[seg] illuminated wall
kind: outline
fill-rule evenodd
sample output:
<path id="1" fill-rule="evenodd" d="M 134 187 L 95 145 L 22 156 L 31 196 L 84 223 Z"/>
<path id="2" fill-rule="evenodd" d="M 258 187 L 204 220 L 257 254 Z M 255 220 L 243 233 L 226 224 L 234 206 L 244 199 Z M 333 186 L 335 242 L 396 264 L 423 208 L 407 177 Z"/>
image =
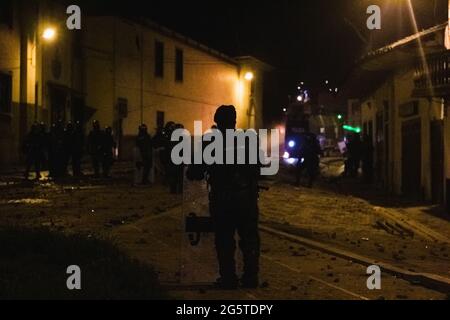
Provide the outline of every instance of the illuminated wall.
<path id="1" fill-rule="evenodd" d="M 85 63 L 86 104 L 98 110 L 93 118 L 100 120 L 101 124 L 119 128 L 120 115 L 117 109 L 117 99 L 126 99 L 128 106 L 128 114 L 122 120 L 123 144 L 122 153 L 130 155 L 134 137 L 142 121 L 147 125 L 151 133 L 155 132 L 157 121 L 157 112 L 163 112 L 165 122 L 172 121 L 182 124 L 193 133 L 194 121 L 203 121 L 205 131 L 213 125 L 213 116 L 218 106 L 225 104 L 235 105 L 238 112 L 238 127 L 243 128 L 258 126 L 257 115 L 262 118 L 262 76 L 258 80 L 259 71 L 248 65 L 241 66 L 237 61 L 220 57 L 195 43 L 187 40 L 166 30 L 159 31 L 152 27 L 140 25 L 111 17 L 95 17 L 87 19 L 84 41 Z M 164 46 L 164 74 L 162 78 L 155 75 L 155 41 L 163 42 Z M 182 49 L 184 62 L 184 77 L 182 82 L 175 81 L 175 49 Z M 254 74 L 254 93 L 260 108 L 251 112 L 249 121 L 250 89 L 251 81 L 245 80 L 244 75 L 251 70 Z"/>

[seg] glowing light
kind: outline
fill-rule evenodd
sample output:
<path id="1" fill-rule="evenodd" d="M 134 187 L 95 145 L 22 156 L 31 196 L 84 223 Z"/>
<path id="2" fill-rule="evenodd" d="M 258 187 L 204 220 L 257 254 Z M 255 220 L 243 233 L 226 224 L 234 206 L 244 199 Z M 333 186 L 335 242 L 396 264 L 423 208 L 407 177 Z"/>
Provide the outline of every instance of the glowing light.
<path id="1" fill-rule="evenodd" d="M 285 108 L 283 108 L 283 112 L 287 112 L 287 109 Z"/>
<path id="2" fill-rule="evenodd" d="M 53 28 L 49 27 L 45 29 L 42 35 L 43 39 L 49 41 L 53 40 L 56 36 L 56 30 Z"/>
<path id="3" fill-rule="evenodd" d="M 295 141 L 292 140 L 288 142 L 288 146 L 291 148 L 294 148 L 296 144 Z"/>
<path id="4" fill-rule="evenodd" d="M 283 156 L 283 159 L 289 159 L 290 158 L 290 154 L 286 151 Z"/>
<path id="5" fill-rule="evenodd" d="M 297 101 L 302 102 L 303 100 L 303 96 L 299 95 L 297 98 Z"/>
<path id="6" fill-rule="evenodd" d="M 254 76 L 255 75 L 251 72 L 247 72 L 245 75 L 245 79 L 248 81 L 249 81 L 253 80 Z"/>
<path id="7" fill-rule="evenodd" d="M 343 128 L 344 130 L 356 133 L 361 133 L 361 128 L 359 127 L 353 127 L 348 125 L 344 125 Z"/>
<path id="8" fill-rule="evenodd" d="M 342 118 L 344 117 L 340 114 L 336 117 L 340 120 L 344 119 Z"/>
<path id="9" fill-rule="evenodd" d="M 295 164 L 297 161 L 298 160 L 294 158 L 290 158 L 286 160 L 287 163 L 291 165 Z"/>

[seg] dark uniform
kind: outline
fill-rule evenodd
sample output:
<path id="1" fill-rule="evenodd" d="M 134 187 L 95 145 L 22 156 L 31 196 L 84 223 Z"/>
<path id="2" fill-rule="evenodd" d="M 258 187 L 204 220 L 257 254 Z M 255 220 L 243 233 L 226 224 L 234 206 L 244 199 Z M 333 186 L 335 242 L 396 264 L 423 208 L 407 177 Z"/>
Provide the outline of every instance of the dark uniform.
<path id="1" fill-rule="evenodd" d="M 103 159 L 102 163 L 103 175 L 106 179 L 110 176 L 110 172 L 112 165 L 114 161 L 114 149 L 116 148 L 116 144 L 113 136 L 112 129 L 111 127 L 106 127 L 103 135 L 102 144 L 102 149 Z"/>
<path id="2" fill-rule="evenodd" d="M 64 126 L 63 122 L 59 119 L 52 127 L 50 135 L 50 152 L 49 150 L 50 173 L 51 177 L 56 179 L 61 177 L 65 174 L 64 165 L 66 161 L 66 155 L 64 143 Z"/>
<path id="3" fill-rule="evenodd" d="M 72 152 L 73 140 L 72 142 L 73 137 L 74 127 L 71 121 L 66 126 L 65 130 L 64 131 L 64 138 L 63 142 L 64 146 L 64 151 L 63 166 L 62 170 L 65 176 L 68 174 L 68 166 L 72 159 Z"/>
<path id="4" fill-rule="evenodd" d="M 103 139 L 104 133 L 100 128 L 100 124 L 97 120 L 93 122 L 93 127 L 92 131 L 88 134 L 88 144 L 87 148 L 92 160 L 92 164 L 94 171 L 95 178 L 100 176 L 100 166 L 103 161 Z"/>
<path id="5" fill-rule="evenodd" d="M 171 194 L 182 194 L 183 190 L 184 172 L 184 164 L 176 165 L 171 162 L 169 157 L 168 172 L 168 177 Z M 176 146 L 177 142 L 171 141 L 171 137 L 168 137 L 168 155 L 170 158 L 173 148 Z M 172 131 L 180 129 L 184 129 L 184 126 L 180 124 L 175 124 Z"/>
<path id="6" fill-rule="evenodd" d="M 257 288 L 258 282 L 260 247 L 260 241 L 258 229 L 259 210 L 258 205 L 258 180 L 260 173 L 260 165 L 251 165 L 247 163 L 243 165 L 223 165 L 217 164 L 208 166 L 191 165 L 188 170 L 187 177 L 191 180 L 201 180 L 206 175 L 210 190 L 210 211 L 215 231 L 215 243 L 219 265 L 220 278 L 217 284 L 224 289 L 235 289 L 238 284 L 238 279 L 236 274 L 235 253 L 236 246 L 235 233 L 239 235 L 239 246 L 243 254 L 244 272 L 241 281 L 243 286 L 249 288 Z M 236 122 L 236 112 L 234 106 L 222 106 L 216 111 L 215 120 L 219 128 L 223 133 L 227 129 L 234 129 Z"/>
<path id="7" fill-rule="evenodd" d="M 361 158 L 361 142 L 360 135 L 355 133 L 349 137 L 349 140 L 346 147 L 347 149 L 346 153 L 347 157 L 346 162 L 346 174 L 351 177 L 357 177 L 360 166 Z"/>
<path id="8" fill-rule="evenodd" d="M 139 151 L 142 160 L 143 174 L 141 183 L 145 185 L 150 183 L 149 178 L 150 171 L 153 166 L 153 148 L 152 137 L 148 133 L 148 129 L 146 125 L 141 125 L 139 128 L 139 132 L 138 136 L 136 140 L 136 145 Z"/>
<path id="9" fill-rule="evenodd" d="M 363 140 L 361 144 L 361 152 L 362 168 L 363 178 L 365 183 L 372 183 L 373 181 L 374 167 L 374 149 L 371 137 L 367 134 L 363 136 Z"/>
<path id="10" fill-rule="evenodd" d="M 81 168 L 81 164 L 83 156 L 84 149 L 85 137 L 81 123 L 76 121 L 72 137 L 72 148 L 71 152 L 72 162 L 73 175 L 77 177 L 84 176 Z"/>
<path id="11" fill-rule="evenodd" d="M 25 155 L 26 161 L 26 169 L 24 175 L 25 179 L 28 179 L 30 170 L 33 165 L 35 170 L 37 180 L 41 178 L 41 167 L 44 156 L 44 144 L 43 137 L 40 131 L 38 124 L 33 124 L 30 131 L 26 137 L 24 143 L 23 150 Z"/>
<path id="12" fill-rule="evenodd" d="M 314 134 L 310 133 L 306 133 L 301 136 L 302 142 L 301 144 L 299 160 L 297 166 L 297 174 L 296 179 L 297 185 L 300 185 L 301 175 L 305 169 L 308 177 L 308 182 L 307 187 L 311 188 L 313 184 L 319 173 L 320 156 L 323 154 L 320 146 L 319 142 Z"/>
<path id="13" fill-rule="evenodd" d="M 64 146 L 66 158 L 65 165 L 65 172 L 70 162 L 72 168 L 73 176 L 78 177 L 82 176 L 81 167 L 81 163 L 83 151 L 84 139 L 84 135 L 81 126 L 78 121 L 74 126 L 71 122 L 66 126 L 65 135 Z"/>

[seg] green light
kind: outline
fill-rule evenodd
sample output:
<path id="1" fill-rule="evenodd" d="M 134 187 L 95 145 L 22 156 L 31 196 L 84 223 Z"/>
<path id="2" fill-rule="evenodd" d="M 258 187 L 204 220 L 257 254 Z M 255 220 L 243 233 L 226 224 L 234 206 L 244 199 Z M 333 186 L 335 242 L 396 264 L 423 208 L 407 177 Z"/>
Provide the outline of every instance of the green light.
<path id="1" fill-rule="evenodd" d="M 344 130 L 353 132 L 357 133 L 361 133 L 361 128 L 359 127 L 353 127 L 348 125 L 344 125 L 343 128 Z"/>
<path id="2" fill-rule="evenodd" d="M 344 117 L 340 114 L 336 117 L 340 120 L 344 119 L 342 118 Z"/>

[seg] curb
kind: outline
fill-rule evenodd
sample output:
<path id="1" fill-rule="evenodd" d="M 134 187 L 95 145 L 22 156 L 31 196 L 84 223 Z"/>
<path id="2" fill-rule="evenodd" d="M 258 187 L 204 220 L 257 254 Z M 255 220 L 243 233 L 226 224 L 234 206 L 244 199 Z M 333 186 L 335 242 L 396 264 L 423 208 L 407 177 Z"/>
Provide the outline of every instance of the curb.
<path id="1" fill-rule="evenodd" d="M 325 253 L 329 254 L 361 264 L 365 266 L 377 265 L 384 271 L 390 274 L 410 282 L 415 285 L 419 285 L 438 291 L 445 293 L 450 293 L 450 279 L 434 274 L 413 272 L 399 268 L 390 264 L 382 262 L 334 247 L 332 246 L 281 231 L 265 226 L 260 226 L 259 229 L 264 232 L 307 246 Z"/>

